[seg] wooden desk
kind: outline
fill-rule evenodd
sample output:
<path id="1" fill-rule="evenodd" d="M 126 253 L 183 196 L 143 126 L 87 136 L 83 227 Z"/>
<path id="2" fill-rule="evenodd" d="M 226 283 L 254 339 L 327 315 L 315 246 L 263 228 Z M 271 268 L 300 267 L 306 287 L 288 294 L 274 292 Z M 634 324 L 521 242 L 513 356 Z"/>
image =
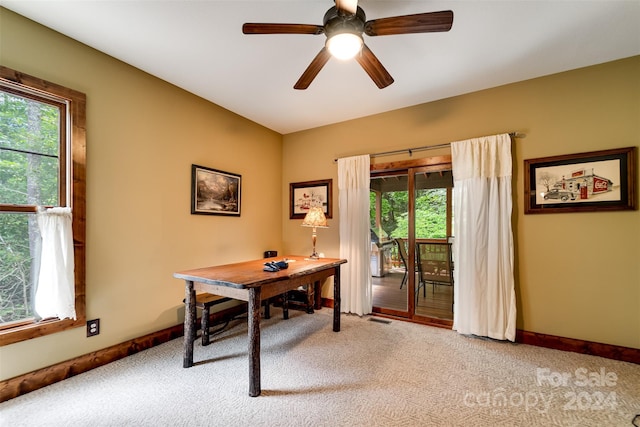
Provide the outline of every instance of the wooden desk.
<path id="1" fill-rule="evenodd" d="M 290 261 L 288 269 L 272 272 L 263 272 L 264 262 L 275 259 L 263 259 L 184 271 L 174 273 L 174 277 L 185 280 L 184 356 L 183 361 L 184 369 L 193 366 L 193 345 L 196 333 L 196 313 L 195 298 L 197 290 L 248 302 L 249 373 L 250 373 L 249 395 L 253 397 L 260 395 L 261 391 L 260 376 L 260 313 L 261 301 L 307 284 L 317 282 L 334 275 L 334 304 L 333 331 L 340 332 L 340 265 L 348 261 L 343 259 L 324 258 L 313 260 L 298 256 L 285 256 Z"/>

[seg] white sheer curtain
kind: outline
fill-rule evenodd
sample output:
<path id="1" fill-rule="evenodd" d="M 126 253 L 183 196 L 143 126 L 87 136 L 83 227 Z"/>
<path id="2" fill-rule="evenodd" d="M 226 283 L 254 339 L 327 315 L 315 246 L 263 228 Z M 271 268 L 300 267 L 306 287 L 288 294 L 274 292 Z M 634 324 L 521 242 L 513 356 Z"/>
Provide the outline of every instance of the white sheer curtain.
<path id="1" fill-rule="evenodd" d="M 455 237 L 454 250 L 455 267 L 454 272 L 455 293 L 453 329 L 463 334 L 472 334 L 502 340 L 515 341 L 516 306 L 515 302 L 513 240 L 511 223 L 512 203 L 512 171 L 511 140 L 508 134 L 503 134 L 451 143 L 454 184 L 454 203 L 455 209 L 454 232 Z"/>
<path id="2" fill-rule="evenodd" d="M 41 318 L 56 317 L 61 319 L 68 318 L 76 319 L 75 304 L 74 265 L 74 254 L 72 228 L 72 219 L 71 208 L 63 207 L 58 207 L 47 209 L 39 209 L 36 216 L 42 239 L 42 244 L 39 273 L 35 297 L 35 310 Z"/>
<path id="3" fill-rule="evenodd" d="M 369 197 L 370 173 L 370 159 L 367 155 L 338 159 L 339 218 L 340 230 L 340 257 L 349 261 L 341 267 L 341 312 L 363 315 L 371 313 L 373 304 L 370 259 Z"/>

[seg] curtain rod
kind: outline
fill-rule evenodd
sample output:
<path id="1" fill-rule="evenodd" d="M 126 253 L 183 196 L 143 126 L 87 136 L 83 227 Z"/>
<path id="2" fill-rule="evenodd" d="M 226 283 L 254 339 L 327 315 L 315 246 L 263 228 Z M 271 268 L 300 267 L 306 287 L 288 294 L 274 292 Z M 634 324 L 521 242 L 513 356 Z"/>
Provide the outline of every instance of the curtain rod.
<path id="1" fill-rule="evenodd" d="M 397 154 L 408 153 L 410 157 L 413 153 L 413 152 L 429 150 L 449 147 L 451 143 L 443 143 L 443 144 L 428 146 L 417 147 L 404 149 L 394 150 L 385 152 L 368 154 L 372 158 L 382 156 L 393 155 Z M 525 138 L 526 134 L 518 132 L 509 132 L 509 136 L 513 138 Z M 337 162 L 338 158 L 333 161 Z"/>

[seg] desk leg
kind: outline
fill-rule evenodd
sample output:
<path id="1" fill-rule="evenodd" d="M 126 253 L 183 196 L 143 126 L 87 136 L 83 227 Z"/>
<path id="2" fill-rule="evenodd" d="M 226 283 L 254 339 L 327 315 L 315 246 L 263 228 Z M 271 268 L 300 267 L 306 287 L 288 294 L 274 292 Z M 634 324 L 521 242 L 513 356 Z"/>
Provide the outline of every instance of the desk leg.
<path id="1" fill-rule="evenodd" d="M 266 299 L 264 302 L 264 318 L 266 319 L 270 319 L 270 299 Z"/>
<path id="2" fill-rule="evenodd" d="M 315 297 L 314 308 L 316 310 L 320 310 L 322 307 L 322 298 L 321 291 L 322 289 L 320 280 L 313 283 L 314 289 L 314 299 Z"/>
<path id="3" fill-rule="evenodd" d="M 283 319 L 287 320 L 288 318 L 289 320 L 289 296 L 288 292 L 284 292 L 282 295 L 282 303 Z"/>
<path id="4" fill-rule="evenodd" d="M 315 293 L 316 283 L 318 283 L 319 282 L 316 282 L 312 283 L 308 283 L 306 286 L 306 297 L 307 301 L 306 302 L 307 304 L 306 313 L 311 314 L 315 313 L 314 312 L 315 300 Z"/>
<path id="5" fill-rule="evenodd" d="M 196 317 L 196 298 L 193 281 L 188 281 L 187 279 L 185 286 L 185 308 L 184 331 L 184 344 L 183 367 L 188 368 L 193 366 L 193 352 L 195 335 Z"/>
<path id="6" fill-rule="evenodd" d="M 333 332 L 340 332 L 340 312 L 341 308 L 340 279 L 340 266 L 336 266 L 334 272 L 334 304 L 333 311 L 334 309 L 333 318 Z"/>
<path id="7" fill-rule="evenodd" d="M 261 291 L 260 287 L 249 288 L 248 311 L 248 327 L 249 349 L 249 396 L 254 397 L 259 396 L 261 392 L 260 376 L 260 317 Z"/>

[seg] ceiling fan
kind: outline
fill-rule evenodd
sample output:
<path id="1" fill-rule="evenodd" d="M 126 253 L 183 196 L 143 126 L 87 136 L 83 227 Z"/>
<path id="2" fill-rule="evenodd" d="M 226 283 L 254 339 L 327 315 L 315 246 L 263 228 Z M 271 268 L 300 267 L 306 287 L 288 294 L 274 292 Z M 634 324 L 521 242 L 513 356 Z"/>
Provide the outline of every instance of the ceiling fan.
<path id="1" fill-rule="evenodd" d="M 244 34 L 307 34 L 316 35 L 325 34 L 327 38 L 325 45 L 315 57 L 294 86 L 295 89 L 307 89 L 311 83 L 332 55 L 342 59 L 347 59 L 354 57 L 374 82 L 381 90 L 394 82 L 393 78 L 369 48 L 364 43 L 362 35 L 375 36 L 433 32 L 445 32 L 451 29 L 453 21 L 453 11 L 443 11 L 390 17 L 366 21 L 365 11 L 357 5 L 357 0 L 335 0 L 336 5 L 328 10 L 324 16 L 323 25 L 272 23 L 245 23 L 242 28 Z M 348 53 L 340 52 L 344 48 Z"/>

